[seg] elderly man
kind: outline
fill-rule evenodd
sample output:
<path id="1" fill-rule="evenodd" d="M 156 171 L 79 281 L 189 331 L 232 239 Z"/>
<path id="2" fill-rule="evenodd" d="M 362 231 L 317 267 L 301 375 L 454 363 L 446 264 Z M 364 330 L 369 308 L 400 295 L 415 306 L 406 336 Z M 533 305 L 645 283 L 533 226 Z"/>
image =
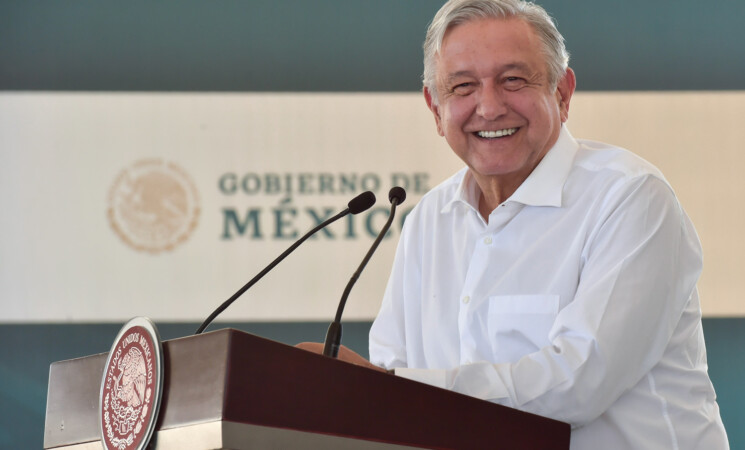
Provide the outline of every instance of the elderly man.
<path id="1" fill-rule="evenodd" d="M 565 126 L 576 82 L 562 38 L 547 13 L 537 5 L 516 0 L 450 0 L 436 15 L 425 38 L 424 96 L 439 132 L 468 166 L 427 194 L 407 218 L 381 310 L 370 332 L 370 364 L 345 348 L 340 357 L 356 363 L 393 370 L 395 374 L 572 424 L 571 449 L 721 449 L 729 447 L 708 373 L 696 284 L 702 268 L 701 249 L 694 229 L 659 170 L 626 150 L 600 143 L 574 139 Z"/>

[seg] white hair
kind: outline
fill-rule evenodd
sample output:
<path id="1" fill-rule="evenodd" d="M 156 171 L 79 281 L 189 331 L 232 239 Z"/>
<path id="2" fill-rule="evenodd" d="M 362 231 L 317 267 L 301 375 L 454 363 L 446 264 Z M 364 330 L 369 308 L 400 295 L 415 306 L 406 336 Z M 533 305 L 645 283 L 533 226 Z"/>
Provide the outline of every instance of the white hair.
<path id="1" fill-rule="evenodd" d="M 437 102 L 437 96 L 435 75 L 436 71 L 436 57 L 441 49 L 442 42 L 446 33 L 450 28 L 469 21 L 488 18 L 516 18 L 522 20 L 531 25 L 541 41 L 547 65 L 547 71 L 552 91 L 556 86 L 559 80 L 566 72 L 569 60 L 569 55 L 565 47 L 563 36 L 559 32 L 552 18 L 543 8 L 533 3 L 520 0 L 448 0 L 436 14 L 428 28 L 423 47 L 424 51 L 424 61 L 423 84 L 430 92 L 435 102 Z"/>

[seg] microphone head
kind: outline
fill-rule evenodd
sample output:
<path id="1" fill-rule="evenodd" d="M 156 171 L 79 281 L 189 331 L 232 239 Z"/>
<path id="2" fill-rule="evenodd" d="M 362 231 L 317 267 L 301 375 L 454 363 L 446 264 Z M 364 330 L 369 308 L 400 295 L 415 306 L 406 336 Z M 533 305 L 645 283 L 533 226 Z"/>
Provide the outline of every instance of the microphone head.
<path id="1" fill-rule="evenodd" d="M 406 193 L 404 189 L 398 186 L 396 186 L 390 189 L 388 197 L 390 202 L 393 203 L 394 199 L 396 199 L 398 205 L 402 204 L 406 197 Z"/>
<path id="2" fill-rule="evenodd" d="M 348 209 L 351 214 L 357 214 L 364 211 L 368 209 L 375 204 L 376 198 L 372 191 L 367 191 L 360 194 L 351 200 L 348 204 Z"/>

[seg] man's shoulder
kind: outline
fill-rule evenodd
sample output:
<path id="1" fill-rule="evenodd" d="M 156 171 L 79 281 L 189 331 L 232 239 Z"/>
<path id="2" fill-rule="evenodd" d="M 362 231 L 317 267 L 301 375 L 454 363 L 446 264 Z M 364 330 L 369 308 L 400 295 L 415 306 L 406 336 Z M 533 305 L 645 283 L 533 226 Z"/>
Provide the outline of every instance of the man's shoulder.
<path id="1" fill-rule="evenodd" d="M 656 197 L 667 202 L 678 202 L 673 188 L 658 168 L 640 156 L 624 148 L 597 141 L 577 139 L 578 148 L 573 164 L 573 168 L 564 187 L 564 193 L 567 203 L 586 201 L 586 193 L 591 192 L 594 197 L 603 199 L 602 204 L 608 206 L 620 204 L 635 192 L 647 198 Z"/>
<path id="2" fill-rule="evenodd" d="M 634 178 L 652 176 L 666 182 L 663 174 L 657 167 L 640 156 L 625 148 L 593 140 L 577 139 L 578 149 L 574 165 L 589 171 L 607 175 L 628 178 Z"/>

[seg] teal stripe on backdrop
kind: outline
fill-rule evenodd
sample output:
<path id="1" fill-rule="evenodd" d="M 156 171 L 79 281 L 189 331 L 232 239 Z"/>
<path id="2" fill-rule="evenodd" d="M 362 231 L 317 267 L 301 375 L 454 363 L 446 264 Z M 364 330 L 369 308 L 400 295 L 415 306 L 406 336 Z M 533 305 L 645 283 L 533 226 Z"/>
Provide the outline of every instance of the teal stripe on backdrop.
<path id="1" fill-rule="evenodd" d="M 140 0 L 123 2 L 26 0 L 0 2 L 0 90 L 183 91 L 412 91 L 420 90 L 421 44 L 426 26 L 441 2 L 434 0 L 378 0 L 374 2 L 339 0 L 284 0 L 155 2 Z M 541 2 L 554 16 L 566 38 L 582 90 L 713 90 L 745 89 L 745 26 L 745 2 L 734 0 L 677 0 L 646 1 L 546 0 Z"/>
<path id="2" fill-rule="evenodd" d="M 0 402 L 0 449 L 42 448 L 49 363 L 108 351 L 122 324 L 69 324 L 7 325 L 0 325 Z M 745 413 L 741 405 L 745 404 L 745 389 L 742 382 L 742 375 L 745 371 L 745 355 L 740 349 L 745 348 L 745 318 L 732 319 L 704 319 L 703 324 L 706 338 L 711 377 L 717 392 L 723 420 L 728 432 L 732 449 L 745 449 Z M 208 331 L 229 326 L 247 331 L 257 335 L 289 344 L 305 341 L 322 341 L 325 335 L 327 323 L 224 323 L 213 325 Z M 344 324 L 344 344 L 367 357 L 367 336 L 371 322 L 349 322 Z M 198 323 L 156 324 L 164 340 L 192 334 L 197 327 Z"/>

